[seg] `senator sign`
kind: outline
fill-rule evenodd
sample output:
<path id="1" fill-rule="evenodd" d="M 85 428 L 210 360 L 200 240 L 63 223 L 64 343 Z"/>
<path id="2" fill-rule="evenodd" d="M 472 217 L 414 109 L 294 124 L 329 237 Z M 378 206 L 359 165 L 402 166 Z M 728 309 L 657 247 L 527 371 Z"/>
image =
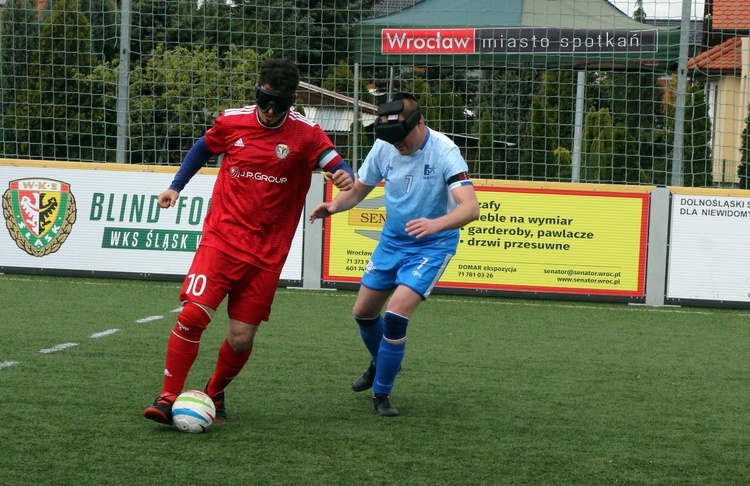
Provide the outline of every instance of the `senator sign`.
<path id="1" fill-rule="evenodd" d="M 481 213 L 479 219 L 462 228 L 457 251 L 437 287 L 462 289 L 613 296 L 638 298 L 645 296 L 645 271 L 648 222 L 649 194 L 646 190 L 626 192 L 600 187 L 595 190 L 557 190 L 537 185 L 520 187 L 509 183 L 505 186 L 486 187 L 475 185 Z M 380 237 L 380 231 L 386 217 L 383 185 L 375 188 L 366 199 L 350 211 L 335 214 L 327 220 L 324 247 L 323 280 L 329 282 L 358 282 Z M 326 198 L 330 201 L 338 192 L 328 183 Z"/>

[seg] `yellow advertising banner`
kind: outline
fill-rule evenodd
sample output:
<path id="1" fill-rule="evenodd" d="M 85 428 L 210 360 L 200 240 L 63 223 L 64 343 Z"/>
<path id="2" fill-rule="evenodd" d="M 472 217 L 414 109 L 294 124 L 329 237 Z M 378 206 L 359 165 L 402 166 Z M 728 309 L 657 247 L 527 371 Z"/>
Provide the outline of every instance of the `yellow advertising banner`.
<path id="1" fill-rule="evenodd" d="M 475 186 L 481 211 L 479 220 L 463 227 L 457 252 L 440 280 L 438 287 L 487 290 L 640 297 L 645 296 L 645 271 L 648 224 L 649 192 L 604 190 L 598 185 L 596 190 L 556 189 L 547 184 L 543 187 L 501 186 Z M 382 185 L 375 188 L 365 200 L 350 211 L 334 215 L 327 220 L 324 247 L 323 281 L 331 282 L 358 282 L 380 237 L 380 231 L 386 218 L 384 190 Z M 327 187 L 327 201 L 334 197 L 336 189 L 329 183 Z"/>

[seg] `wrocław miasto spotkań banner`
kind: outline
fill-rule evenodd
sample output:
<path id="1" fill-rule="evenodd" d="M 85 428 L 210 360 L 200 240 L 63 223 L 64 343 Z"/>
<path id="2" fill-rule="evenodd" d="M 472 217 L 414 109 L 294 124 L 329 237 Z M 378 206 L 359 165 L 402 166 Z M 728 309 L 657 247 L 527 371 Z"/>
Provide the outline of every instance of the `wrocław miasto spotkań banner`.
<path id="1" fill-rule="evenodd" d="M 617 186 L 590 186 L 592 190 L 582 190 L 583 185 L 558 185 L 493 181 L 474 181 L 481 210 L 479 220 L 461 228 L 460 246 L 437 287 L 466 289 L 615 296 L 640 298 L 645 295 L 645 274 L 650 188 Z M 381 228 L 386 217 L 384 189 L 382 185 L 375 188 L 365 200 L 350 211 L 334 215 L 326 221 L 323 270 L 323 282 L 358 282 L 379 239 Z M 338 190 L 328 183 L 325 200 L 330 200 Z"/>
<path id="2" fill-rule="evenodd" d="M 161 210 L 156 203 L 158 195 L 170 185 L 177 167 L 112 164 L 74 163 L 0 160 L 0 189 L 6 231 L 0 237 L 0 268 L 39 270 L 44 269 L 82 273 L 183 276 L 188 270 L 202 233 L 203 220 L 209 207 L 217 169 L 202 169 L 183 190 L 175 207 Z M 302 271 L 302 227 L 300 223 L 288 258 L 281 275 L 281 280 L 300 280 Z"/>

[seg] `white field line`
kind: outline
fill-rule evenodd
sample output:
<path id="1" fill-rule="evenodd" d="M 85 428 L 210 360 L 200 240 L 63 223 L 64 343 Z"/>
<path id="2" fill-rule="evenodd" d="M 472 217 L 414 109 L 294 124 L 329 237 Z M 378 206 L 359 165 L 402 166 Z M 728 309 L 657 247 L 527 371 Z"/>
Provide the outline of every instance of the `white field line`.
<path id="1" fill-rule="evenodd" d="M 103 331 L 96 333 L 95 333 L 89 336 L 89 338 L 95 338 L 93 339 L 104 337 L 115 333 L 119 331 L 119 329 L 111 329 Z"/>
<path id="2" fill-rule="evenodd" d="M 17 361 L 2 361 L 4 362 L 0 362 L 0 369 L 7 368 L 21 363 Z"/>
<path id="3" fill-rule="evenodd" d="M 145 323 L 157 320 L 163 319 L 164 317 L 165 316 L 157 315 L 153 315 L 155 316 L 150 316 L 136 320 L 135 322 L 140 324 L 141 323 Z"/>
<path id="4" fill-rule="evenodd" d="M 79 345 L 76 343 L 68 342 L 70 343 L 65 343 L 54 346 L 51 348 L 43 349 L 38 352 L 40 353 L 47 354 L 63 350 L 72 347 Z"/>

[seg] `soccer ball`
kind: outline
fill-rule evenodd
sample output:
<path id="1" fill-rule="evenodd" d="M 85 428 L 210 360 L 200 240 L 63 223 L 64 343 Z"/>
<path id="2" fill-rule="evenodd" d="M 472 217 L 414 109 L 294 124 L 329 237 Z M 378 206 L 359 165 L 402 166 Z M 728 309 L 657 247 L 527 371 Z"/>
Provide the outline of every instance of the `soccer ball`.
<path id="1" fill-rule="evenodd" d="M 173 404 L 172 411 L 172 417 L 174 425 L 181 431 L 191 433 L 202 433 L 213 423 L 215 415 L 215 406 L 212 400 L 206 393 L 196 390 L 191 390 L 184 392 L 177 397 Z"/>

